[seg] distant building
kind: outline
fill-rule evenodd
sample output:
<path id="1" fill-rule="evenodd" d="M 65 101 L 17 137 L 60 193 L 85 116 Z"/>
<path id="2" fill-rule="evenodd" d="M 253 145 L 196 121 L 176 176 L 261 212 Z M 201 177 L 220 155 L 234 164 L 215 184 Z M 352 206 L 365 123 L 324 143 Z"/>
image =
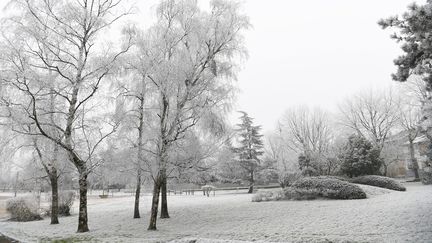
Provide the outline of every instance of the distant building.
<path id="1" fill-rule="evenodd" d="M 391 137 L 387 143 L 387 145 L 394 146 L 395 150 L 389 152 L 394 154 L 394 162 L 389 165 L 387 171 L 387 175 L 391 177 L 414 177 L 413 165 L 411 161 L 409 145 L 406 132 L 401 132 Z M 430 142 L 430 140 L 425 135 L 419 135 L 414 141 L 414 155 L 417 160 L 418 165 L 420 170 L 424 169 L 428 164 L 428 160 L 426 155 Z"/>

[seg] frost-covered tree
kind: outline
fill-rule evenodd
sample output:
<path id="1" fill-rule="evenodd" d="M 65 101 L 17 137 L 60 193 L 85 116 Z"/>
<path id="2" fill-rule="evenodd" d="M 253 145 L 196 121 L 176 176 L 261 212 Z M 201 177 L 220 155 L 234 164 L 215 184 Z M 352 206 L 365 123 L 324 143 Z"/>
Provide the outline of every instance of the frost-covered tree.
<path id="1" fill-rule="evenodd" d="M 392 131 L 396 129 L 399 124 L 400 112 L 399 113 L 400 99 L 392 90 L 386 91 L 369 91 L 364 91 L 348 98 L 338 106 L 342 116 L 340 120 L 340 123 L 351 130 L 351 131 L 361 135 L 371 141 L 376 148 L 380 151 L 382 150 Z"/>
<path id="2" fill-rule="evenodd" d="M 167 172 L 170 166 L 169 156 L 175 143 L 183 138 L 189 129 L 200 123 L 213 123 L 214 119 L 206 119 L 220 117 L 228 108 L 233 96 L 236 62 L 245 54 L 242 31 L 249 27 L 249 19 L 240 12 L 240 5 L 237 1 L 211 0 L 209 12 L 202 10 L 196 1 L 184 0 L 179 1 L 165 0 L 158 5 L 157 12 L 158 19 L 155 25 L 147 32 L 148 44 L 139 50 L 140 55 L 151 60 L 155 64 L 151 71 L 145 76 L 150 80 L 149 84 L 154 90 L 152 98 L 154 136 L 151 138 L 152 144 L 150 149 L 155 158 L 151 173 L 154 184 L 149 230 L 156 230 L 156 222 L 159 204 L 159 198 L 161 194 L 161 218 L 168 218 L 167 193 Z"/>
<path id="3" fill-rule="evenodd" d="M 314 170 L 313 173 L 322 174 L 327 170 L 322 166 L 324 166 L 328 156 L 329 150 L 333 140 L 333 134 L 331 129 L 330 131 L 330 114 L 318 108 L 312 110 L 304 106 L 294 107 L 287 110 L 280 121 L 280 127 L 281 133 L 284 138 L 286 146 L 297 152 L 297 157 L 300 157 L 300 164 L 301 169 Z"/>
<path id="4" fill-rule="evenodd" d="M 297 178 L 299 171 L 297 160 L 297 155 L 296 151 L 290 148 L 281 133 L 281 129 L 276 129 L 278 130 L 274 132 L 265 136 L 266 137 L 265 150 L 265 160 L 272 162 L 272 168 L 277 175 L 278 182 L 283 188 L 289 185 L 293 180 Z"/>
<path id="5" fill-rule="evenodd" d="M 94 108 L 106 105 L 101 98 L 96 98 L 103 89 L 108 77 L 116 67 L 118 58 L 128 50 L 130 42 L 121 47 L 107 46 L 102 34 L 111 26 L 131 11 L 121 9 L 122 1 L 61 0 L 55 1 L 13 0 L 13 16 L 3 21 L 2 36 L 2 45 L 1 60 L 2 70 L 1 77 L 8 90 L 8 95 L 4 102 L 18 117 L 21 121 L 12 128 L 32 136 L 38 136 L 51 141 L 68 154 L 70 163 L 74 165 L 79 175 L 80 200 L 77 232 L 88 232 L 87 197 L 87 177 L 92 170 L 101 161 L 95 156 L 98 148 L 103 144 L 104 140 L 114 132 L 118 125 L 119 117 L 106 116 L 106 110 L 98 110 Z M 55 119 L 51 119 L 51 114 L 55 114 Z M 54 99 L 52 107 L 48 104 Z"/>
<path id="6" fill-rule="evenodd" d="M 248 193 L 252 193 L 254 188 L 255 178 L 256 172 L 261 168 L 262 164 L 261 155 L 264 153 L 262 135 L 260 134 L 261 126 L 257 126 L 253 125 L 253 119 L 245 112 L 241 111 L 239 112 L 243 115 L 240 117 L 241 123 L 237 124 L 238 127 L 237 132 L 239 139 L 239 146 L 234 148 L 234 150 L 237 155 L 237 160 L 241 167 L 245 170 L 249 184 L 249 188 Z"/>
<path id="7" fill-rule="evenodd" d="M 341 172 L 351 177 L 363 175 L 370 175 L 379 174 L 380 169 L 382 165 L 382 160 L 380 157 L 380 153 L 379 149 L 375 148 L 372 143 L 362 136 L 360 135 L 353 135 L 349 137 L 347 142 L 343 149 L 342 153 L 339 155 L 342 162 L 341 167 Z"/>

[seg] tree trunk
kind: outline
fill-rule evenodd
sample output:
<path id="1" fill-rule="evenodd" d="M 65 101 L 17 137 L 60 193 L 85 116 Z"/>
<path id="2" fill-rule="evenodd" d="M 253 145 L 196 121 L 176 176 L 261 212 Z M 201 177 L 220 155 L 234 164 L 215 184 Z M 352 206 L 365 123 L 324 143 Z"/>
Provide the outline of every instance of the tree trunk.
<path id="1" fill-rule="evenodd" d="M 139 116 L 138 137 L 138 147 L 137 160 L 138 158 L 137 165 L 137 181 L 135 197 L 134 212 L 134 218 L 140 218 L 139 208 L 140 202 L 141 178 L 142 179 L 141 173 L 142 173 L 141 163 L 143 160 L 143 140 L 144 118 L 144 93 L 141 93 L 141 95 L 139 99 L 140 100 L 139 109 Z"/>
<path id="2" fill-rule="evenodd" d="M 409 141 L 410 159 L 412 164 L 413 172 L 414 170 L 415 179 L 419 179 L 419 172 L 418 170 L 419 168 L 417 160 L 415 157 L 415 152 L 413 140 L 411 140 Z"/>
<path id="3" fill-rule="evenodd" d="M 59 224 L 58 216 L 59 208 L 58 201 L 59 203 L 58 186 L 58 181 L 57 172 L 55 171 L 54 170 L 50 176 L 50 181 L 52 194 L 51 205 L 51 224 Z"/>
<path id="4" fill-rule="evenodd" d="M 384 169 L 383 174 L 385 176 L 387 176 L 388 167 L 384 162 L 383 164 L 383 171 Z"/>
<path id="5" fill-rule="evenodd" d="M 157 220 L 158 208 L 159 202 L 159 198 L 161 186 L 160 184 L 161 180 L 160 173 L 157 177 L 155 182 L 154 183 L 153 195 L 152 202 L 151 211 L 150 222 L 148 228 L 148 230 L 157 230 L 156 224 Z"/>
<path id="6" fill-rule="evenodd" d="M 161 185 L 161 194 L 162 192 L 161 199 L 161 213 L 160 217 L 163 218 L 170 218 L 168 211 L 167 198 L 167 179 L 166 170 L 163 170 L 161 174 L 161 180 L 162 178 Z"/>
<path id="7" fill-rule="evenodd" d="M 88 225 L 87 204 L 87 175 L 82 173 L 80 174 L 79 183 L 79 190 L 80 196 L 79 211 L 78 224 L 78 228 L 77 232 L 88 232 L 89 230 Z"/>
<path id="8" fill-rule="evenodd" d="M 140 200 L 141 181 L 141 171 L 142 170 L 138 169 L 137 174 L 137 180 L 135 196 L 134 213 L 133 219 L 134 218 L 140 218 L 139 208 Z"/>
<path id="9" fill-rule="evenodd" d="M 251 171 L 250 176 L 250 181 L 248 193 L 253 193 L 254 183 L 254 175 L 253 171 Z"/>

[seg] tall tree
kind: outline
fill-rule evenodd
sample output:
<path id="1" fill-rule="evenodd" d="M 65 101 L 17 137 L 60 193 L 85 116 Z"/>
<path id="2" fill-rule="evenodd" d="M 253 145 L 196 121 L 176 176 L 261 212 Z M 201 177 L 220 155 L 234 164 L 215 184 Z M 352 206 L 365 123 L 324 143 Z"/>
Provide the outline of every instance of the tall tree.
<path id="1" fill-rule="evenodd" d="M 326 160 L 333 137 L 332 131 L 330 129 L 330 121 L 328 113 L 318 108 L 311 110 L 307 107 L 302 106 L 289 109 L 284 114 L 280 122 L 280 127 L 281 133 L 285 140 L 287 146 L 299 154 L 299 166 L 301 163 L 301 169 L 307 169 L 306 173 L 315 173 L 322 174 L 324 170 L 322 166 Z M 309 171 L 311 168 L 315 172 Z"/>
<path id="2" fill-rule="evenodd" d="M 260 169 L 261 163 L 261 156 L 264 152 L 263 147 L 262 135 L 260 134 L 261 126 L 253 126 L 253 118 L 249 117 L 247 113 L 243 111 L 239 112 L 243 115 L 240 117 L 241 123 L 237 124 L 238 128 L 237 131 L 239 138 L 240 147 L 234 147 L 234 150 L 238 157 L 238 161 L 240 165 L 246 172 L 248 177 L 249 183 L 249 188 L 248 193 L 252 193 L 253 191 L 255 180 L 255 175 L 258 169 Z"/>
<path id="3" fill-rule="evenodd" d="M 129 49 L 129 43 L 115 51 L 116 48 L 104 50 L 103 40 L 101 34 L 123 16 L 127 15 L 130 11 L 120 11 L 121 1 L 64 0 L 54 1 L 15 0 L 14 3 L 18 11 L 13 12 L 18 14 L 7 20 L 7 29 L 2 29 L 7 52 L 2 54 L 2 62 L 3 68 L 2 79 L 7 83 L 10 93 L 7 104 L 13 110 L 21 111 L 23 123 L 33 129 L 24 132 L 33 136 L 41 136 L 50 140 L 56 144 L 68 154 L 70 162 L 76 167 L 79 175 L 80 205 L 79 203 L 78 232 L 88 232 L 87 199 L 87 178 L 93 167 L 98 165 L 100 161 L 95 158 L 95 153 L 104 140 L 114 132 L 118 125 L 118 119 L 104 119 L 100 111 L 95 111 L 95 107 L 102 105 L 102 100 L 97 98 L 97 92 L 116 66 L 117 59 Z M 45 110 L 51 94 L 55 97 L 55 105 L 52 111 Z M 54 121 L 49 118 L 53 112 L 57 117 Z"/>
<path id="4" fill-rule="evenodd" d="M 383 92 L 375 91 L 361 92 L 345 100 L 339 107 L 342 116 L 341 123 L 354 132 L 363 136 L 372 142 L 376 148 L 380 151 L 382 150 L 391 133 L 398 126 L 400 112 L 399 112 L 400 98 L 391 90 Z"/>
<path id="5" fill-rule="evenodd" d="M 211 2 L 209 12 L 201 10 L 196 1 L 183 0 L 179 1 L 165 0 L 158 7 L 158 20 L 155 26 L 146 33 L 150 44 L 145 48 L 140 48 L 140 54 L 156 64 L 147 75 L 150 85 L 155 89 L 153 99 L 153 108 L 157 111 L 153 119 L 156 133 L 153 142 L 152 149 L 156 163 L 151 174 L 154 182 L 152 203 L 149 230 L 156 230 L 156 223 L 160 194 L 162 194 L 161 211 L 161 218 L 168 218 L 167 195 L 166 190 L 170 151 L 177 140 L 182 139 L 188 130 L 196 125 L 204 117 L 210 117 L 214 114 L 225 113 L 233 95 L 236 63 L 238 57 L 244 54 L 242 31 L 249 26 L 248 18 L 240 13 L 240 4 L 232 1 L 215 0 Z"/>
<path id="6" fill-rule="evenodd" d="M 267 159 L 273 161 L 273 168 L 277 174 L 279 183 L 283 188 L 290 185 L 289 184 L 292 178 L 295 178 L 298 173 L 299 168 L 296 159 L 297 152 L 290 147 L 287 143 L 283 136 L 282 131 L 279 124 L 277 131 L 274 132 L 265 136 L 266 137 L 265 150 L 265 155 Z"/>
<path id="7" fill-rule="evenodd" d="M 401 47 L 403 54 L 394 60 L 394 64 L 398 67 L 396 73 L 392 74 L 393 81 L 406 82 L 413 76 L 421 80 L 424 89 L 419 89 L 421 94 L 426 97 L 422 106 L 422 118 L 420 124 L 421 131 L 426 135 L 428 139 L 432 142 L 432 97 L 430 93 L 432 90 L 432 67 L 431 63 L 432 49 L 432 10 L 432 1 L 428 0 L 425 4 L 421 5 L 414 3 L 408 6 L 408 11 L 399 16 L 394 16 L 386 19 L 382 19 L 377 23 L 384 29 L 391 29 L 396 31 L 391 36 L 396 42 L 401 43 Z M 428 156 L 431 161 L 432 156 Z M 428 155 L 432 155 L 429 151 Z"/>

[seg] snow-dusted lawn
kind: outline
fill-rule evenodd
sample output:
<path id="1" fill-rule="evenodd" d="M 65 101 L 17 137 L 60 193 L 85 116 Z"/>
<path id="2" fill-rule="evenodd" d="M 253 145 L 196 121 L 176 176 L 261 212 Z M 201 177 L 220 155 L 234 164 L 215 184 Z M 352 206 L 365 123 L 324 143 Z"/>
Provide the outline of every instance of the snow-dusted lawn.
<path id="1" fill-rule="evenodd" d="M 147 231 L 150 196 L 144 196 L 141 210 L 143 214 L 141 219 L 132 219 L 133 197 L 127 195 L 102 200 L 93 195 L 89 201 L 89 225 L 91 233 L 75 234 L 77 223 L 77 215 L 60 219 L 60 225 L 49 225 L 49 218 L 42 221 L 22 223 L 0 221 L 0 233 L 25 241 L 32 242 L 50 238 L 78 238 L 86 241 L 119 242 L 161 242 L 191 238 L 256 241 L 311 242 L 339 241 L 358 242 L 432 242 L 432 186 L 425 186 L 415 183 L 406 184 L 408 190 L 404 192 L 391 191 L 364 186 L 370 198 L 363 200 L 349 200 L 345 201 L 327 200 L 305 201 L 287 201 L 252 203 L 250 194 L 218 194 L 214 197 L 207 198 L 199 194 L 194 196 L 169 196 L 169 204 L 171 219 L 158 220 L 158 231 L 154 232 Z"/>

